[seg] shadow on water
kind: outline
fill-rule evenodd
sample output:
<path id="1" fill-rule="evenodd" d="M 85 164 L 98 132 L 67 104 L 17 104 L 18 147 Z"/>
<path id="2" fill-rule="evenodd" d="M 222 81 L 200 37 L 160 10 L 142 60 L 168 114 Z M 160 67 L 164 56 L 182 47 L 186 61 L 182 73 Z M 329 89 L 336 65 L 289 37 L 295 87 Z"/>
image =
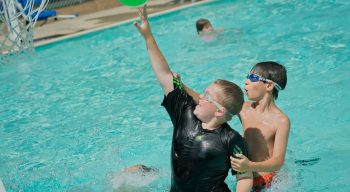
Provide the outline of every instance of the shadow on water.
<path id="1" fill-rule="evenodd" d="M 296 160 L 295 159 L 295 164 L 303 166 L 309 166 L 317 164 L 320 160 L 320 158 L 314 158 L 312 159 Z"/>

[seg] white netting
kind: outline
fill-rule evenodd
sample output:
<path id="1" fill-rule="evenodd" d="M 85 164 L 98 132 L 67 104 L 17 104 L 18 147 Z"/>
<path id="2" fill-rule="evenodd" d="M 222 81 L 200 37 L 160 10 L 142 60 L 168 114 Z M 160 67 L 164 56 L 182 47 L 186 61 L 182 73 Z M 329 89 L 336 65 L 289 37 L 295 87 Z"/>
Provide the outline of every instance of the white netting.
<path id="1" fill-rule="evenodd" d="M 35 24 L 39 18 L 38 18 L 40 14 L 45 8 L 49 9 L 53 9 L 60 8 L 76 4 L 80 4 L 85 2 L 89 0 L 50 0 L 50 4 L 48 0 L 0 0 L 0 61 L 2 61 L 10 55 L 17 55 L 24 52 L 27 53 L 34 53 L 34 49 L 33 34 Z M 77 17 L 77 13 L 73 15 L 65 15 L 60 17 L 55 15 L 54 18 L 73 18 Z"/>
<path id="2" fill-rule="evenodd" d="M 0 57 L 5 57 L 9 55 L 17 54 L 23 52 L 33 52 L 33 29 L 40 13 L 40 12 L 44 10 L 48 3 L 48 0 L 0 0 L 0 53 Z"/>
<path id="3" fill-rule="evenodd" d="M 90 0 L 50 0 L 50 2 L 47 7 L 47 9 L 55 9 L 62 8 L 68 6 L 79 4 L 89 1 Z"/>

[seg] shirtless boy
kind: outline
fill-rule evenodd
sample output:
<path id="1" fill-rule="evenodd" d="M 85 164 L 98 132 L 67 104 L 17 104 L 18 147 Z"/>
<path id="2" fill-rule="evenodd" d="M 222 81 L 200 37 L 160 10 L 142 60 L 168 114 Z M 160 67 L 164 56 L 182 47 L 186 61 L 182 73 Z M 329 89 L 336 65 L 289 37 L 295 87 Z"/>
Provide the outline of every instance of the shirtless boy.
<path id="1" fill-rule="evenodd" d="M 287 76 L 285 67 L 275 62 L 268 61 L 256 64 L 249 73 L 245 82 L 245 91 L 248 98 L 251 102 L 245 102 L 239 115 L 243 128 L 245 138 L 248 144 L 248 148 L 251 155 L 251 160 L 241 154 L 236 154 L 237 158 L 231 157 L 231 164 L 233 169 L 237 171 L 253 171 L 254 179 L 253 190 L 260 191 L 271 186 L 271 182 L 275 171 L 279 170 L 283 164 L 287 147 L 290 124 L 289 118 L 278 107 L 275 102 L 278 97 L 278 93 L 286 87 L 287 80 Z"/>

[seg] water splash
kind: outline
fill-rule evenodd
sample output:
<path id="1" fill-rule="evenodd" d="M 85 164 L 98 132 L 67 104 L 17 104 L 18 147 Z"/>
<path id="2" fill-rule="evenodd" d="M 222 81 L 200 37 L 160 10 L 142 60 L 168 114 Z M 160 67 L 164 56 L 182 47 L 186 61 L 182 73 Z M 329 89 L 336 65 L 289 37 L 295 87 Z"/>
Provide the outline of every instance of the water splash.
<path id="1" fill-rule="evenodd" d="M 107 174 L 107 182 L 108 184 L 107 191 L 136 191 L 140 192 L 149 191 L 148 187 L 153 181 L 157 180 L 160 176 L 159 172 L 157 171 L 150 171 L 146 172 L 142 171 L 138 171 L 134 172 L 114 172 Z"/>

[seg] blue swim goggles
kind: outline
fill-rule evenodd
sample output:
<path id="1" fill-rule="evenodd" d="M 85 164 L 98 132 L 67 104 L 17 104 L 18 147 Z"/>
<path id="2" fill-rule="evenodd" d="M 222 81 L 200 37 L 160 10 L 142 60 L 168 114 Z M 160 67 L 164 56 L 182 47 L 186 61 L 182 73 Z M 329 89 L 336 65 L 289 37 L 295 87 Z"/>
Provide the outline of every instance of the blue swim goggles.
<path id="1" fill-rule="evenodd" d="M 256 74 L 252 73 L 251 73 L 249 74 L 248 74 L 246 78 L 250 80 L 252 82 L 256 82 L 260 81 L 265 82 L 271 82 L 273 83 L 275 88 L 279 91 L 282 90 L 281 86 L 279 85 L 273 81 L 262 77 Z"/>

